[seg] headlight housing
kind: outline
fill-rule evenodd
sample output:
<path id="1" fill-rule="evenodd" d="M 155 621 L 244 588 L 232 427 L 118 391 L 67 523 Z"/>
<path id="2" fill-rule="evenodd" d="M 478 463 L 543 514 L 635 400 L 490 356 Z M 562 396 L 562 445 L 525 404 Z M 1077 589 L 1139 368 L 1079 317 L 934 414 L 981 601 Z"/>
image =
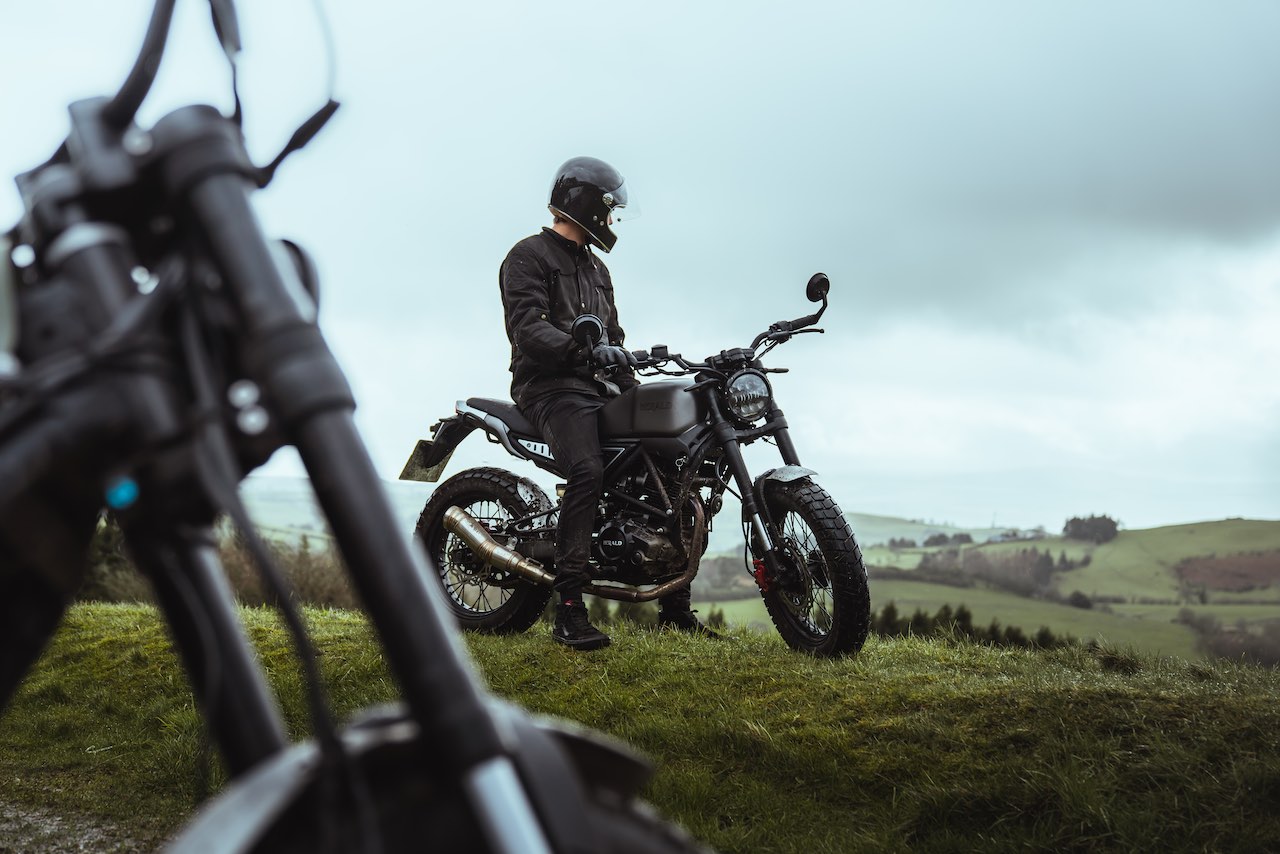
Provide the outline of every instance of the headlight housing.
<path id="1" fill-rule="evenodd" d="M 728 407 L 733 416 L 744 422 L 752 423 L 762 418 L 770 407 L 772 393 L 766 378 L 756 370 L 748 369 L 740 372 L 730 379 L 726 387 L 726 397 Z"/>

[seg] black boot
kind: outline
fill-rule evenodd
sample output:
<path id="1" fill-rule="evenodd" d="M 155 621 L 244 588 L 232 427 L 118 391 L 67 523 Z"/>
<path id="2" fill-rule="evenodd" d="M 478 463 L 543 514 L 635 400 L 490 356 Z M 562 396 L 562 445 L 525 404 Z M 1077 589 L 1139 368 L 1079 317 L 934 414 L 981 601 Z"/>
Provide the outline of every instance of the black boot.
<path id="1" fill-rule="evenodd" d="M 691 591 L 687 586 L 676 590 L 659 599 L 658 628 L 668 627 L 675 630 L 717 639 L 721 637 L 718 633 L 701 623 L 696 616 L 696 612 L 691 609 Z"/>
<path id="2" fill-rule="evenodd" d="M 715 639 L 721 638 L 720 634 L 709 628 L 698 619 L 695 611 L 690 609 L 686 605 L 685 609 L 660 610 L 658 620 L 658 628 L 668 627 L 672 629 Z"/>
<path id="3" fill-rule="evenodd" d="M 556 609 L 556 616 L 553 631 L 553 640 L 577 650 L 584 651 L 594 650 L 608 646 L 611 642 L 610 637 L 596 628 L 590 623 L 585 605 L 579 600 L 560 603 Z"/>

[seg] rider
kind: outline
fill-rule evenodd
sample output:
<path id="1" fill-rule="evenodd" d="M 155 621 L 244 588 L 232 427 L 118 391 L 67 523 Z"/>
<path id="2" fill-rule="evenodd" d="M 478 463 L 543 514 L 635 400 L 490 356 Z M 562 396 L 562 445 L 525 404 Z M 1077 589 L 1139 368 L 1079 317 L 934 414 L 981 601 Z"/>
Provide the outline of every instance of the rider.
<path id="1" fill-rule="evenodd" d="M 555 543 L 556 590 L 560 597 L 552 638 L 580 651 L 606 647 L 611 639 L 590 623 L 581 595 L 590 578 L 588 563 L 594 518 L 603 485 L 603 462 L 597 420 L 598 410 L 613 396 L 638 384 L 632 371 L 637 359 L 623 347 L 625 333 L 619 324 L 610 273 L 591 247 L 607 253 L 615 246 L 614 219 L 628 203 L 627 190 L 621 175 L 609 164 L 591 157 L 574 157 L 563 164 L 555 176 L 548 205 L 554 224 L 515 244 L 500 267 L 500 282 L 507 335 L 511 343 L 512 398 L 523 415 L 540 431 L 566 475 Z M 706 631 L 691 610 L 688 586 L 660 598 L 659 624 L 691 632 Z M 588 350 L 576 344 L 569 331 L 574 318 L 589 313 L 602 319 L 607 335 Z M 615 369 L 611 378 L 596 370 L 596 366 Z"/>

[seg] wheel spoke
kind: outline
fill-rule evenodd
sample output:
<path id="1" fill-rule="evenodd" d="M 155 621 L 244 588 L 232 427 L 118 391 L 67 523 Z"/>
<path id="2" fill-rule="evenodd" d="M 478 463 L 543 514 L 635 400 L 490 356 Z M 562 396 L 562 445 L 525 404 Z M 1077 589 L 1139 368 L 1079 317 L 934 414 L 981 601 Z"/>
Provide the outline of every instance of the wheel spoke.
<path id="1" fill-rule="evenodd" d="M 815 635 L 825 635 L 831 630 L 833 602 L 829 567 L 818 546 L 816 535 L 805 520 L 796 512 L 787 512 L 782 525 L 783 546 L 789 561 L 802 576 L 802 587 L 788 598 L 791 609 L 806 631 Z"/>
<path id="2" fill-rule="evenodd" d="M 447 594 L 458 606 L 476 613 L 487 613 L 502 607 L 512 595 L 509 589 L 491 583 L 493 571 L 488 567 L 454 534 L 447 534 L 444 540 L 441 557 L 441 574 Z M 496 501 L 487 499 L 475 502 L 463 508 L 490 533 L 497 534 L 512 517 L 510 513 Z"/>

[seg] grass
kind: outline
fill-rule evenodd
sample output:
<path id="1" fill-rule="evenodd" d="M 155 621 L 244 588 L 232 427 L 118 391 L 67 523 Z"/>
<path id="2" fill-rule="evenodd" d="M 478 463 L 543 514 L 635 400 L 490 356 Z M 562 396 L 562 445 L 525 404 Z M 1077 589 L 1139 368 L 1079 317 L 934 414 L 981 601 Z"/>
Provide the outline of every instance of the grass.
<path id="1" fill-rule="evenodd" d="M 774 636 L 740 630 L 721 641 L 615 627 L 613 647 L 586 656 L 552 645 L 544 627 L 515 637 L 469 636 L 469 647 L 493 691 L 541 713 L 573 717 L 628 741 L 659 764 L 646 797 L 698 836 L 723 852 L 1267 850 L 1280 849 L 1280 674 L 1264 669 L 1147 656 L 1117 647 L 1065 649 L 1039 653 L 922 639 L 872 640 L 855 660 L 819 661 L 791 653 Z M 57 638 L 0 723 L 0 800 L 34 804 L 118 821 L 147 846 L 181 823 L 201 796 L 199 728 L 184 681 L 153 611 L 145 606 L 85 605 L 73 608 Z M 362 618 L 347 611 L 309 611 L 335 703 L 343 713 L 395 694 Z M 295 733 L 305 729 L 296 673 L 273 615 L 249 608 L 243 613 Z"/>

